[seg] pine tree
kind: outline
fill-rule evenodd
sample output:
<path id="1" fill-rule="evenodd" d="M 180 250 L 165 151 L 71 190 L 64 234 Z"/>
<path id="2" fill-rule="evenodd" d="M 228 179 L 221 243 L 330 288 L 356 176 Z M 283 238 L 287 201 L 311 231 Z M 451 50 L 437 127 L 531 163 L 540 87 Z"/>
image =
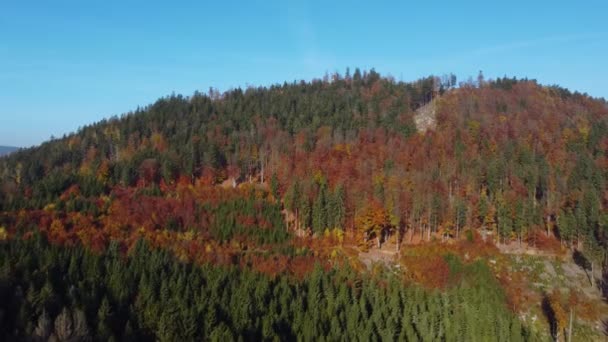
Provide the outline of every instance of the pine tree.
<path id="1" fill-rule="evenodd" d="M 323 182 L 319 187 L 319 190 L 316 199 L 313 204 L 312 211 L 312 223 L 313 231 L 317 234 L 322 234 L 327 226 L 327 202 L 326 187 Z"/>
<path id="2" fill-rule="evenodd" d="M 75 340 L 85 341 L 89 339 L 89 330 L 85 314 L 82 310 L 78 309 L 72 310 L 73 328 L 73 335 Z"/>
<path id="3" fill-rule="evenodd" d="M 136 335 L 130 320 L 128 320 L 124 328 L 123 333 L 122 341 L 127 342 L 136 340 Z"/>
<path id="4" fill-rule="evenodd" d="M 113 337 L 113 332 L 111 323 L 113 315 L 111 306 L 107 298 L 105 295 L 97 312 L 97 334 L 101 339 L 106 340 Z"/>
<path id="5" fill-rule="evenodd" d="M 270 185 L 271 192 L 274 197 L 275 198 L 279 199 L 279 181 L 276 173 L 277 172 L 273 173 L 271 178 Z"/>
<path id="6" fill-rule="evenodd" d="M 187 341 L 190 340 L 194 340 L 198 334 L 198 324 L 196 315 L 193 311 L 189 311 L 182 315 L 181 332 L 183 339 Z"/>
<path id="7" fill-rule="evenodd" d="M 305 229 L 312 228 L 312 214 L 313 210 L 311 206 L 310 202 L 307 198 L 303 197 L 301 201 L 301 227 Z"/>
<path id="8" fill-rule="evenodd" d="M 299 210 L 302 206 L 305 199 L 301 197 L 301 192 L 299 183 L 296 179 L 291 185 L 288 189 L 284 196 L 284 204 L 286 209 L 294 213 L 296 222 L 295 221 L 296 228 L 301 228 L 298 226 L 302 226 L 302 223 L 298 221 L 300 220 L 300 215 Z"/>
<path id="9" fill-rule="evenodd" d="M 345 194 L 343 185 L 340 184 L 335 190 L 333 197 L 333 203 L 332 210 L 329 215 L 330 215 L 334 218 L 334 222 L 332 227 L 336 227 L 344 229 L 345 220 L 346 214 L 345 205 L 344 200 L 345 202 Z"/>
<path id="10" fill-rule="evenodd" d="M 73 337 L 74 329 L 71 312 L 66 308 L 64 307 L 62 311 L 55 320 L 54 327 L 54 333 L 59 341 L 69 341 Z"/>
<path id="11" fill-rule="evenodd" d="M 52 327 L 50 318 L 45 309 L 43 311 L 39 318 L 36 326 L 34 332 L 35 337 L 42 341 L 46 341 L 52 332 Z"/>

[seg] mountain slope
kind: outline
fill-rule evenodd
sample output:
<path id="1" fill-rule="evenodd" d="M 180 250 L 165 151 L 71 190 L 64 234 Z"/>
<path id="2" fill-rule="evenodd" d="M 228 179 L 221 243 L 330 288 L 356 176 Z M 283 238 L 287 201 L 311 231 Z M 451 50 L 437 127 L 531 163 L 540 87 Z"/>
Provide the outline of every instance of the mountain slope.
<path id="1" fill-rule="evenodd" d="M 13 155 L 3 161 L 4 209 L 40 208 L 54 201 L 75 183 L 86 196 L 109 194 L 115 186 L 175 185 L 180 181 L 213 185 L 230 178 L 238 182 L 256 179 L 263 183 L 274 182 L 273 194 L 284 199 L 287 210 L 307 213 L 305 217 L 297 214 L 290 223 L 318 232 L 335 227 L 354 229 L 358 213 L 382 209 L 404 223 L 403 229 L 419 230 L 420 237 L 428 240 L 435 234 L 458 236 L 463 228 L 474 228 L 493 235 L 494 240 L 527 239 L 539 228 L 554 230 L 564 242 L 580 244 L 585 236 L 596 242 L 593 232 L 604 227 L 606 186 L 607 108 L 604 102 L 554 87 L 542 87 L 533 81 L 504 79 L 445 91 L 432 102 L 436 128 L 416 134 L 415 113 L 433 94 L 433 77 L 412 83 L 395 83 L 373 72 L 346 78 L 336 77 L 333 82 L 320 81 L 218 93 L 197 94 L 188 98 L 177 96 L 162 99 L 147 108 L 84 128 L 77 133 Z M 335 220 L 326 214 L 331 205 L 338 205 L 342 214 Z M 32 193 L 31 197 L 21 198 L 17 189 Z M 386 232 L 371 232 L 381 241 Z M 584 223 L 579 217 L 583 213 L 591 215 Z"/>
<path id="2" fill-rule="evenodd" d="M 309 275 L 316 261 L 329 268 L 344 263 L 359 269 L 357 254 L 387 244 L 400 250 L 397 259 L 405 279 L 427 287 L 444 289 L 459 283 L 454 258 L 466 263 L 492 260 L 500 251 L 493 246 L 515 244 L 564 259 L 575 254 L 595 287 L 601 281 L 607 242 L 608 220 L 608 109 L 605 101 L 556 87 L 543 86 L 534 81 L 502 78 L 474 84 L 439 84 L 433 76 L 409 84 L 358 71 L 351 76 L 258 88 L 163 98 L 143 109 L 88 126 L 73 134 L 0 159 L 0 225 L 6 238 L 41 234 L 59 245 L 81 245 L 100 254 L 110 248 L 132 251 L 141 238 L 154 247 L 169 251 L 179 260 L 212 265 L 237 265 L 273 276 L 290 274 L 300 278 Z M 542 313 L 544 299 L 537 295 L 519 299 L 517 291 L 507 291 L 511 310 L 524 312 L 532 307 Z M 431 124 L 417 125 L 428 108 L 432 114 Z M 601 319 L 603 305 L 593 304 L 597 310 L 589 320 Z M 556 294 L 551 305 L 567 301 Z M 494 270 L 499 277 L 508 265 Z"/>

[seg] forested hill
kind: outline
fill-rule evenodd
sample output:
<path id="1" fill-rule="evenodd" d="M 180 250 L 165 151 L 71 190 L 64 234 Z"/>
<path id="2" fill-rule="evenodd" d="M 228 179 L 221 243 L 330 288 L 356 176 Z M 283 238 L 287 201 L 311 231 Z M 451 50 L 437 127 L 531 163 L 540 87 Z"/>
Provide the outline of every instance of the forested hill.
<path id="1" fill-rule="evenodd" d="M 149 106 L 83 128 L 73 134 L 0 158 L 0 340 L 48 339 L 207 340 L 339 339 L 390 340 L 545 340 L 573 333 L 574 340 L 599 340 L 607 310 L 598 288 L 605 288 L 608 223 L 608 107 L 605 101 L 532 81 L 506 78 L 460 83 L 453 77 L 429 77 L 409 83 L 358 70 L 317 80 L 264 87 L 168 96 Z M 371 260 L 398 266 L 387 271 L 372 265 L 372 272 L 363 272 Z M 495 246 L 524 248 L 513 259 Z M 432 116 L 419 132 L 415 123 L 422 114 Z M 527 249 L 555 259 L 527 258 Z M 554 272 L 538 273 L 546 267 Z"/>
<path id="2" fill-rule="evenodd" d="M 358 70 L 352 75 L 336 75 L 320 80 L 224 92 L 195 93 L 191 98 L 175 95 L 161 99 L 145 108 L 83 128 L 76 133 L 12 155 L 1 160 L 1 210 L 39 209 L 56 200 L 74 184 L 85 198 L 111 193 L 116 186 L 127 187 L 175 184 L 179 181 L 215 185 L 230 177 L 238 182 L 252 179 L 273 185 L 276 197 L 282 198 L 286 208 L 295 213 L 298 227 L 318 232 L 331 228 L 355 229 L 356 214 L 374 210 L 385 212 L 394 226 L 426 232 L 428 237 L 439 230 L 454 237 L 464 227 L 495 231 L 497 239 L 525 239 L 536 229 L 547 229 L 569 244 L 585 240 L 598 249 L 602 243 L 606 223 L 607 130 L 608 110 L 606 102 L 557 87 L 545 87 L 528 80 L 502 79 L 463 84 L 456 89 L 454 77 L 430 77 L 411 83 L 396 82 L 373 71 L 362 73 Z M 434 97 L 436 101 L 436 129 L 417 135 L 413 117 L 416 110 Z M 331 215 L 332 206 L 340 206 L 339 215 Z"/>

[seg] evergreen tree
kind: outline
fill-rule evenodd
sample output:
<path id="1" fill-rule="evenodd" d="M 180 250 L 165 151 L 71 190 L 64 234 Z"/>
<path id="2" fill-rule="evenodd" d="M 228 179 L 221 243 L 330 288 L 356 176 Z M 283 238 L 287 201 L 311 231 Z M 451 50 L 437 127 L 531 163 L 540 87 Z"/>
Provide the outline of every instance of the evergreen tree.
<path id="1" fill-rule="evenodd" d="M 111 324 L 112 317 L 113 315 L 111 307 L 107 297 L 104 297 L 99 308 L 97 312 L 97 333 L 104 341 L 112 337 L 113 337 L 113 332 Z"/>
<path id="2" fill-rule="evenodd" d="M 327 205 L 327 201 L 326 186 L 323 182 L 319 187 L 319 190 L 316 198 L 313 204 L 312 211 L 312 224 L 313 232 L 318 234 L 322 234 L 327 227 L 328 220 Z"/>
<path id="3" fill-rule="evenodd" d="M 278 178 L 276 173 L 273 173 L 271 178 L 270 185 L 271 192 L 274 197 L 278 199 L 279 197 L 279 183 Z"/>

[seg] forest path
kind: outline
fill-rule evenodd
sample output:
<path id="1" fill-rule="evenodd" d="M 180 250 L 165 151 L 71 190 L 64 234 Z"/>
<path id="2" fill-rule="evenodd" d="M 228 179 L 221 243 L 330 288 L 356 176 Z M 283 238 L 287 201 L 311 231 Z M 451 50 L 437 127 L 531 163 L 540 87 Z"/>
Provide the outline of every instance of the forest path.
<path id="1" fill-rule="evenodd" d="M 549 257 L 558 257 L 558 254 L 551 252 L 542 250 L 531 246 L 525 243 L 520 244 L 516 242 L 512 242 L 505 244 L 506 243 L 495 244 L 502 254 L 517 255 L 542 256 Z"/>

